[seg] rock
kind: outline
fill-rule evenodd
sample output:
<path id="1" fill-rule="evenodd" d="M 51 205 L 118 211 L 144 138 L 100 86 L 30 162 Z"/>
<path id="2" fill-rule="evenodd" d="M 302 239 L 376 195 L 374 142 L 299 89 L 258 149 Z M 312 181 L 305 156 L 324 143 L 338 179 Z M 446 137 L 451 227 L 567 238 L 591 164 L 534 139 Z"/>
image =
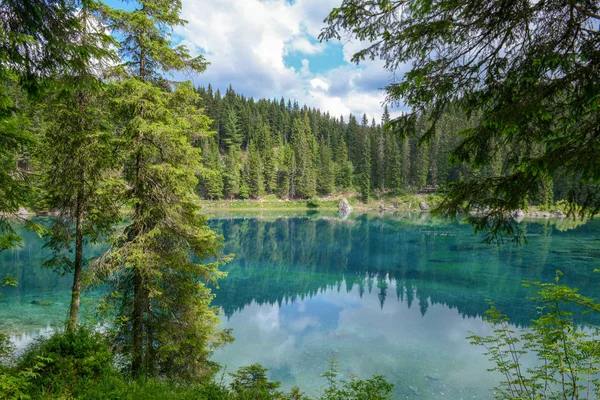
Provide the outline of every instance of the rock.
<path id="1" fill-rule="evenodd" d="M 399 209 L 399 203 L 397 202 L 392 202 L 392 206 L 396 209 Z"/>
<path id="2" fill-rule="evenodd" d="M 28 212 L 24 207 L 20 207 L 17 213 L 18 216 L 24 218 L 28 216 Z"/>
<path id="3" fill-rule="evenodd" d="M 384 205 L 380 203 L 379 205 L 379 209 L 380 211 L 384 211 L 385 210 L 385 206 Z"/>
<path id="4" fill-rule="evenodd" d="M 548 213 L 544 213 L 543 212 L 542 217 L 546 219 L 550 218 L 550 214 Z"/>
<path id="5" fill-rule="evenodd" d="M 566 214 L 559 210 L 554 213 L 554 214 L 556 218 L 566 218 Z"/>
<path id="6" fill-rule="evenodd" d="M 418 395 L 419 395 L 419 388 L 411 385 L 409 385 L 408 388 L 413 394 Z"/>
<path id="7" fill-rule="evenodd" d="M 429 211 L 430 209 L 429 205 L 424 202 L 421 202 L 420 201 L 419 206 L 422 211 Z"/>
<path id="8" fill-rule="evenodd" d="M 32 303 L 30 304 L 35 305 L 43 306 L 47 307 L 52 305 L 52 303 L 48 301 L 45 301 L 35 300 L 30 302 Z"/>
<path id="9" fill-rule="evenodd" d="M 442 378 L 439 374 L 435 373 L 436 374 L 426 374 L 425 377 L 429 380 L 435 381 L 439 381 L 443 379 Z"/>
<path id="10" fill-rule="evenodd" d="M 339 203 L 338 206 L 338 212 L 340 217 L 344 219 L 345 219 L 349 216 L 352 211 L 353 210 L 348 201 L 346 198 L 342 198 Z"/>
<path id="11" fill-rule="evenodd" d="M 522 210 L 514 210 L 511 215 L 516 222 L 522 222 L 525 216 L 525 212 Z"/>

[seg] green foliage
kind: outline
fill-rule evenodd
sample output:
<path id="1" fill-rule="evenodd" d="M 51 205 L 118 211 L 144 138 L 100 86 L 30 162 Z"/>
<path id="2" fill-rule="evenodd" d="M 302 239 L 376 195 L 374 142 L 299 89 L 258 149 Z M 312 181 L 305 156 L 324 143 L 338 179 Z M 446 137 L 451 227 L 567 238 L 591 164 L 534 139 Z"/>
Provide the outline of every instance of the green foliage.
<path id="1" fill-rule="evenodd" d="M 124 200 L 131 212 L 126 226 L 111 240 L 111 247 L 98 262 L 92 272 L 97 278 L 106 279 L 113 290 L 106 298 L 105 315 L 112 323 L 112 339 L 122 359 L 121 365 L 135 377 L 154 376 L 182 381 L 189 381 L 211 376 L 219 367 L 209 359 L 213 350 L 231 340 L 229 332 L 215 329 L 219 322 L 217 310 L 209 305 L 213 297 L 208 285 L 214 285 L 224 275 L 218 267 L 229 259 L 220 253 L 220 238 L 206 226 L 206 217 L 201 214 L 195 190 L 198 184 L 196 173 L 201 169 L 200 150 L 192 146 L 192 142 L 209 135 L 211 120 L 197 109 L 199 96 L 189 82 L 166 82 L 161 74 L 171 71 L 189 71 L 202 72 L 206 66 L 202 56 L 192 58 L 184 46 L 171 46 L 172 27 L 186 23 L 180 17 L 181 1 L 151 1 L 139 0 L 134 10 L 107 10 L 112 26 L 119 34 L 121 41 L 120 51 L 127 74 L 117 78 L 114 84 L 113 104 L 124 161 L 123 175 L 129 189 Z"/>
<path id="2" fill-rule="evenodd" d="M 359 135 L 357 135 L 357 167 L 356 175 L 357 185 L 360 190 L 360 196 L 363 203 L 368 203 L 371 189 L 371 159 L 370 138 L 367 129 L 367 125 L 366 114 L 363 118 L 363 125 Z"/>
<path id="3" fill-rule="evenodd" d="M 339 380 L 338 362 L 334 359 L 330 359 L 329 364 L 329 369 L 321 375 L 327 379 L 327 386 L 320 398 L 322 400 L 392 400 L 391 394 L 394 385 L 389 383 L 381 376 L 375 376 L 367 380 L 359 380 L 356 376 L 352 376 L 349 380 Z"/>
<path id="4" fill-rule="evenodd" d="M 470 336 L 471 343 L 485 348 L 490 359 L 496 365 L 492 370 L 500 372 L 505 379 L 493 391 L 496 399 L 588 399 L 597 398 L 600 393 L 600 344 L 597 326 L 580 326 L 574 322 L 572 307 L 588 312 L 600 313 L 600 304 L 589 298 L 582 296 L 575 289 L 559 284 L 560 273 L 558 270 L 555 283 L 526 282 L 524 286 L 536 288 L 533 299 L 538 305 L 539 317 L 533 321 L 532 329 L 516 331 L 510 324 L 508 318 L 492 305 L 491 309 L 487 312 L 487 321 L 494 327 L 494 334 L 486 337 L 474 335 Z M 525 355 L 533 355 L 537 359 L 532 365 L 526 365 L 523 359 Z"/>
<path id="5" fill-rule="evenodd" d="M 312 208 L 318 208 L 320 205 L 320 203 L 318 199 L 308 199 L 306 203 L 307 207 Z"/>
<path id="6" fill-rule="evenodd" d="M 199 185 L 201 194 L 203 198 L 212 199 L 210 200 L 220 199 L 223 197 L 224 183 L 223 176 L 219 170 L 215 170 L 206 168 L 202 168 L 199 175 Z"/>
<path id="7" fill-rule="evenodd" d="M 253 364 L 246 367 L 242 367 L 235 372 L 230 374 L 233 380 L 230 386 L 232 391 L 238 399 L 272 398 L 276 395 L 277 390 L 280 386 L 280 382 L 272 382 L 268 380 L 266 373 L 268 369 L 264 368 L 259 364 Z"/>
<path id="8" fill-rule="evenodd" d="M 340 6 L 333 9 L 325 21 L 327 25 L 320 35 L 321 40 L 338 39 L 345 33 L 367 45 L 352 56 L 352 62 L 381 58 L 389 72 L 395 74 L 402 68 L 401 78 L 386 87 L 389 103 L 404 102 L 411 110 L 386 124 L 384 128 L 403 138 L 409 138 L 419 133 L 419 120 L 426 117 L 429 123 L 420 136 L 420 142 L 431 142 L 443 125 L 444 117 L 457 111 L 466 123 L 456 127 L 461 139 L 452 144 L 452 158 L 459 172 L 461 163 L 473 169 L 454 177 L 449 195 L 437 210 L 446 215 L 466 214 L 475 209 L 491 209 L 490 213 L 469 219 L 480 230 L 488 230 L 492 235 L 516 233 L 510 211 L 525 208 L 528 199 L 550 200 L 548 187 L 540 183 L 551 178 L 567 183 L 563 195 L 570 204 L 569 211 L 583 216 L 596 214 L 600 209 L 600 159 L 596 156 L 600 150 L 598 99 L 600 89 L 598 48 L 600 41 L 597 21 L 600 7 L 595 1 L 575 5 L 568 2 L 528 2 L 518 5 L 511 2 L 479 0 L 391 1 L 344 0 Z M 418 166 L 417 183 L 422 184 L 426 175 L 423 166 Z M 440 153 L 436 147 L 432 154 L 437 159 Z"/>
<path id="9" fill-rule="evenodd" d="M 251 141 L 248 148 L 248 157 L 245 175 L 246 180 L 250 197 L 254 198 L 258 198 L 264 195 L 264 174 L 261 156 L 257 146 L 254 141 Z"/>
<path id="10" fill-rule="evenodd" d="M 55 333 L 50 338 L 39 340 L 29 347 L 19 360 L 15 368 L 18 372 L 13 376 L 21 378 L 25 372 L 27 378 L 28 394 L 35 398 L 46 397 L 61 397 L 78 396 L 78 394 L 85 391 L 88 384 L 112 375 L 114 371 L 112 365 L 114 355 L 110 350 L 105 338 L 98 333 L 86 327 L 81 327 Z"/>

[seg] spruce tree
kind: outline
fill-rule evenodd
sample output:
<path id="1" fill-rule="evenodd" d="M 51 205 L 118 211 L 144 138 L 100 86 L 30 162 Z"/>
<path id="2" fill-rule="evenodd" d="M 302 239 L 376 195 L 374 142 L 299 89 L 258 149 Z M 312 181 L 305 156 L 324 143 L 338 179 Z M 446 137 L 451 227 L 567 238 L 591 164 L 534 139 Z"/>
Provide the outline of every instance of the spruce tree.
<path id="1" fill-rule="evenodd" d="M 240 192 L 240 187 L 242 181 L 240 172 L 241 160 L 241 154 L 239 150 L 232 149 L 225 155 L 225 169 L 223 174 L 224 180 L 224 196 L 231 199 L 237 197 Z"/>
<path id="2" fill-rule="evenodd" d="M 305 111 L 302 116 L 295 119 L 293 125 L 292 145 L 295 152 L 295 171 L 293 175 L 294 189 L 294 196 L 302 198 L 310 198 L 315 196 L 316 192 L 316 177 L 313 160 L 313 150 L 309 142 L 311 133 L 310 124 L 307 113 Z"/>
<path id="3" fill-rule="evenodd" d="M 389 134 L 386 140 L 385 158 L 386 160 L 386 179 L 388 187 L 391 190 L 396 191 L 402 187 L 402 157 L 400 148 L 396 139 L 393 135 Z"/>
<path id="4" fill-rule="evenodd" d="M 248 148 L 248 156 L 245 173 L 246 182 L 248 187 L 248 195 L 253 198 L 258 198 L 264 195 L 263 166 L 261 156 L 258 147 L 254 141 L 250 141 Z"/>
<path id="5" fill-rule="evenodd" d="M 360 191 L 361 200 L 365 203 L 367 203 L 369 199 L 371 187 L 370 185 L 371 181 L 371 154 L 370 137 L 368 129 L 368 120 L 365 113 L 363 116 L 362 125 L 360 128 L 357 139 L 357 166 L 356 164 L 357 172 L 356 177 L 357 181 L 357 185 Z"/>
<path id="6" fill-rule="evenodd" d="M 206 64 L 202 56 L 191 58 L 184 46 L 171 47 L 170 35 L 172 27 L 185 23 L 180 17 L 181 1 L 139 0 L 134 11 L 115 10 L 111 13 L 113 29 L 117 30 L 121 38 L 121 55 L 126 61 L 125 77 L 117 81 L 118 93 L 115 97 L 126 162 L 124 173 L 129 189 L 126 200 L 132 212 L 122 234 L 116 237 L 99 271 L 107 274 L 113 287 L 121 296 L 108 297 L 116 300 L 118 321 L 115 341 L 123 352 L 124 365 L 130 366 L 132 376 L 157 375 L 182 380 L 192 380 L 214 372 L 215 366 L 209 359 L 212 349 L 228 339 L 228 334 L 215 330 L 219 320 L 216 311 L 210 305 L 212 296 L 207 285 L 224 275 L 217 269 L 221 262 L 219 237 L 207 227 L 205 217 L 199 213 L 198 199 L 194 192 L 197 182 L 196 173 L 201 167 L 199 149 L 192 147 L 191 139 L 208 132 L 211 120 L 197 109 L 198 96 L 189 83 L 172 83 L 163 79 L 161 73 L 172 70 L 204 71 Z M 201 263 L 209 256 L 214 261 Z"/>
<path id="7" fill-rule="evenodd" d="M 73 329 L 77 326 L 80 304 L 81 288 L 81 277 L 87 261 L 83 253 L 84 242 L 98 242 L 111 232 L 120 215 L 118 197 L 123 186 L 117 172 L 116 141 L 108 109 L 107 90 L 99 75 L 104 69 L 104 64 L 116 60 L 116 55 L 108 49 L 114 42 L 105 32 L 99 9 L 106 6 L 93 2 L 82 2 L 78 15 L 81 31 L 75 40 L 81 51 L 74 56 L 66 73 L 55 80 L 44 106 L 42 139 L 38 148 L 38 169 L 43 181 L 41 185 L 45 192 L 44 206 L 60 211 L 46 235 L 47 245 L 53 252 L 53 256 L 44 262 L 44 266 L 50 267 L 61 273 L 73 273 L 72 295 L 67 326 Z"/>
<path id="8" fill-rule="evenodd" d="M 331 152 L 330 147 L 326 144 L 322 143 L 319 147 L 319 167 L 317 177 L 317 190 L 320 195 L 329 195 L 334 191 L 335 181 Z"/>
<path id="9" fill-rule="evenodd" d="M 72 40 L 79 35 L 81 24 L 76 12 L 80 5 L 77 1 L 31 0 L 27 1 L 0 1 L 0 213 L 0 251 L 21 245 L 21 239 L 16 233 L 11 223 L 14 219 L 22 219 L 18 214 L 19 208 L 31 203 L 33 184 L 30 172 L 30 156 L 37 140 L 30 130 L 30 120 L 25 111 L 31 102 L 37 103 L 42 100 L 43 89 L 49 78 L 62 70 L 72 68 L 72 56 L 80 51 L 84 53 L 89 50 Z M 35 224 L 25 221 L 30 228 L 36 229 Z"/>
<path id="10" fill-rule="evenodd" d="M 350 188 L 352 186 L 353 174 L 353 170 L 352 165 L 348 159 L 348 152 L 345 141 L 341 137 L 338 149 L 338 153 L 337 162 L 338 166 L 337 168 L 336 185 L 342 190 Z"/>

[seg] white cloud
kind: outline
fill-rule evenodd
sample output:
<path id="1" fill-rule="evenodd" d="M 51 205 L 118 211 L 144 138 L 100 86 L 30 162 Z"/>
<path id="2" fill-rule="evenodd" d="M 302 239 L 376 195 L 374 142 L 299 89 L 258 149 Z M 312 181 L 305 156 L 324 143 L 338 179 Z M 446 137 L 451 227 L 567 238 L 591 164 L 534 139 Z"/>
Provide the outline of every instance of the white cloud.
<path id="1" fill-rule="evenodd" d="M 301 63 L 302 65 L 302 69 L 301 67 L 300 73 L 303 77 L 305 76 L 309 76 L 311 75 L 310 68 L 310 64 L 308 59 L 302 59 Z"/>
<path id="2" fill-rule="evenodd" d="M 247 96 L 271 98 L 285 97 L 336 115 L 365 112 L 378 120 L 382 113 L 381 104 L 384 99 L 384 92 L 378 89 L 388 84 L 388 75 L 380 61 L 368 62 L 360 66 L 349 63 L 349 55 L 358 48 L 356 43 L 344 43 L 344 64 L 331 70 L 317 74 L 312 72 L 307 58 L 302 59 L 300 70 L 285 64 L 284 58 L 289 55 L 326 57 L 331 44 L 315 42 L 323 24 L 323 20 L 333 7 L 337 6 L 340 0 L 297 0 L 292 4 L 285 0 L 183 0 L 182 16 L 188 21 L 187 25 L 176 29 L 176 33 L 193 53 L 203 53 L 211 64 L 205 74 L 194 78 L 195 83 L 203 85 L 210 83 L 216 88 L 224 89 L 231 84 L 235 90 Z"/>
<path id="3" fill-rule="evenodd" d="M 316 90 L 320 90 L 326 93 L 329 89 L 329 84 L 324 81 L 323 80 L 318 78 L 313 78 L 310 82 L 311 89 Z"/>
<path id="4" fill-rule="evenodd" d="M 289 47 L 291 51 L 298 52 L 304 54 L 311 55 L 323 53 L 325 49 L 325 43 L 312 43 L 305 37 L 298 37 L 300 38 L 293 39 Z"/>

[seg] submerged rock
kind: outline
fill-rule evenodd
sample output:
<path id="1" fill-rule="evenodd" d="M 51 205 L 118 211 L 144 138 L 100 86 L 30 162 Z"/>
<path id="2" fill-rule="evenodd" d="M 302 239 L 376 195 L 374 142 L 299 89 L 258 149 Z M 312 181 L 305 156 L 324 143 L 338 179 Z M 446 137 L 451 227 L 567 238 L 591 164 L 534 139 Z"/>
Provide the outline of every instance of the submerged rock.
<path id="1" fill-rule="evenodd" d="M 344 219 L 345 219 L 349 216 L 353 209 L 346 198 L 342 198 L 339 203 L 338 206 L 338 212 L 340 217 Z"/>
<path id="2" fill-rule="evenodd" d="M 417 387 L 410 385 L 409 384 L 408 388 L 413 394 L 418 395 L 419 395 L 420 392 L 418 387 Z"/>
<path id="3" fill-rule="evenodd" d="M 421 202 L 420 201 L 419 206 L 422 211 L 428 211 L 430 210 L 430 206 L 426 203 L 425 202 Z"/>
<path id="4" fill-rule="evenodd" d="M 426 374 L 425 377 L 429 380 L 434 381 L 438 381 L 442 380 L 442 376 L 436 373 L 435 373 L 433 374 Z"/>
<path id="5" fill-rule="evenodd" d="M 43 306 L 47 307 L 52 305 L 52 302 L 46 301 L 37 300 L 34 300 L 30 302 L 32 303 L 30 304 L 35 305 Z"/>

